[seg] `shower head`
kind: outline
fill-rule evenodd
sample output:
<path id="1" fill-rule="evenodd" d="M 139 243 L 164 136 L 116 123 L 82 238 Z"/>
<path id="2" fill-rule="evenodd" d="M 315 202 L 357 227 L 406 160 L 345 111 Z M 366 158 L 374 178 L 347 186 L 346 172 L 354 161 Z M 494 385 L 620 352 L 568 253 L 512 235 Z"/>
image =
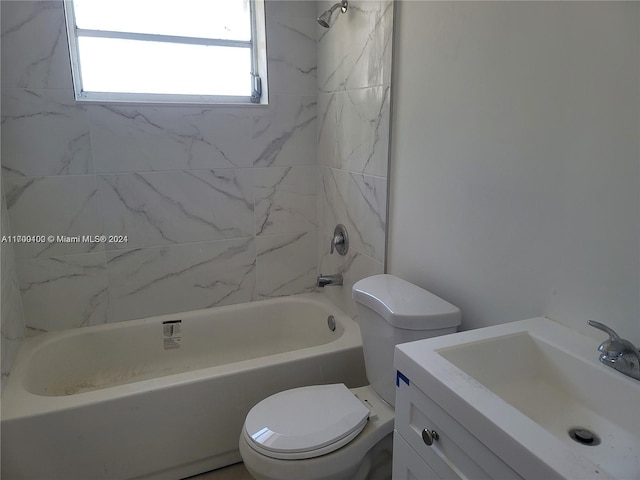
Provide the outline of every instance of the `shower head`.
<path id="1" fill-rule="evenodd" d="M 335 4 L 329 9 L 322 13 L 317 19 L 318 23 L 322 26 L 326 28 L 330 28 L 331 24 L 330 23 L 333 12 L 340 6 L 341 13 L 346 13 L 348 6 L 348 0 L 343 0 Z"/>

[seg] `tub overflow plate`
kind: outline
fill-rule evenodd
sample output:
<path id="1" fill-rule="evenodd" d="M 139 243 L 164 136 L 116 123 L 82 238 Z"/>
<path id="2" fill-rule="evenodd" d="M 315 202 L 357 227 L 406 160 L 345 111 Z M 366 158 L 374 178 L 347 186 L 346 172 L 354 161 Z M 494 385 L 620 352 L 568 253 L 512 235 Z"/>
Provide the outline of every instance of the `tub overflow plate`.
<path id="1" fill-rule="evenodd" d="M 575 427 L 570 429 L 568 433 L 571 438 L 578 443 L 585 445 L 594 446 L 600 444 L 600 440 L 598 436 L 594 433 L 586 428 L 580 427 Z"/>

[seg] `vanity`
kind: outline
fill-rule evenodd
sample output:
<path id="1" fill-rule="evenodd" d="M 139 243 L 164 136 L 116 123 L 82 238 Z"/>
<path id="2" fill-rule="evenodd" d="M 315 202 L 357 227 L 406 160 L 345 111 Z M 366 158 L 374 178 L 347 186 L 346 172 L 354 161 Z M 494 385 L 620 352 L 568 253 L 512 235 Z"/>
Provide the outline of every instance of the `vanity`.
<path id="1" fill-rule="evenodd" d="M 422 390 L 413 383 L 400 379 L 396 397 L 396 421 L 394 433 L 393 480 L 471 479 L 518 479 L 522 478 L 504 462 L 434 401 Z"/>
<path id="2" fill-rule="evenodd" d="M 541 317 L 398 345 L 395 352 L 396 382 L 396 420 L 394 434 L 393 480 L 462 479 L 640 479 L 640 382 L 599 362 L 598 341 Z"/>

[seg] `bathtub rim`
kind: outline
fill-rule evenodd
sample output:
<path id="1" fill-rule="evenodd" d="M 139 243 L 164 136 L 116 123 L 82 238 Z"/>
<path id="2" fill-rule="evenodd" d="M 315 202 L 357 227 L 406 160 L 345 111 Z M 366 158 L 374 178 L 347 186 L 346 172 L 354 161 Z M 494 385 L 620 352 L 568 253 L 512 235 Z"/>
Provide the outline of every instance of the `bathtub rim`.
<path id="1" fill-rule="evenodd" d="M 248 368 L 262 368 L 294 361 L 302 358 L 324 355 L 361 346 L 360 330 L 356 321 L 320 293 L 305 293 L 250 302 L 169 314 L 79 328 L 44 333 L 24 340 L 16 356 L 9 379 L 2 392 L 0 418 L 2 422 L 52 413 L 57 413 L 67 410 L 108 401 L 119 398 L 172 388 L 194 383 L 209 381 L 216 378 L 230 375 Z M 156 324 L 160 321 L 190 314 L 200 314 L 215 310 L 229 311 L 256 304 L 270 305 L 285 302 L 312 303 L 335 317 L 336 321 L 343 325 L 344 331 L 341 336 L 328 343 L 236 362 L 158 377 L 70 395 L 52 396 L 37 395 L 26 389 L 26 378 L 31 361 L 38 350 L 65 337 L 82 335 L 91 332 L 126 328 L 132 324 Z"/>

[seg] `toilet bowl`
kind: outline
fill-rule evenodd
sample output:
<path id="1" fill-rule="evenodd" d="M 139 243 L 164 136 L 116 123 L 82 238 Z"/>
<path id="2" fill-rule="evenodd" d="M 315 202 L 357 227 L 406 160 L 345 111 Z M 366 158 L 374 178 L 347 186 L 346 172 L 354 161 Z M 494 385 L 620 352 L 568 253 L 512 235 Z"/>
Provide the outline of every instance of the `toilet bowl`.
<path id="1" fill-rule="evenodd" d="M 246 417 L 239 441 L 240 454 L 248 471 L 258 480 L 374 480 L 390 478 L 391 454 L 395 396 L 395 372 L 393 366 L 393 352 L 396 344 L 455 332 L 460 322 L 460 312 L 458 308 L 428 292 L 397 277 L 385 274 L 366 278 L 356 283 L 352 289 L 362 336 L 366 373 L 371 385 L 350 389 L 342 384 L 308 386 L 280 392 L 265 399 L 253 407 Z"/>
<path id="2" fill-rule="evenodd" d="M 345 442 L 352 423 L 343 409 L 331 422 L 336 428 L 317 428 L 316 432 L 307 424 L 312 422 L 318 426 L 330 415 L 329 410 L 335 405 L 328 405 L 321 400 L 322 394 L 317 397 L 318 402 L 305 403 L 305 408 L 300 409 L 292 415 L 292 424 L 275 427 L 279 434 L 288 433 L 288 439 L 294 446 L 298 435 L 303 438 L 306 432 L 312 435 L 319 431 L 316 441 L 325 443 L 326 453 L 320 453 L 320 449 L 312 449 L 302 452 L 298 451 L 293 454 L 297 459 L 283 457 L 282 452 L 266 451 L 258 451 L 261 447 L 260 438 L 257 442 L 249 432 L 257 429 L 250 422 L 264 413 L 260 410 L 252 420 L 253 409 L 247 416 L 242 432 L 239 445 L 241 455 L 248 471 L 258 480 L 364 480 L 371 469 L 381 457 L 391 460 L 391 434 L 393 429 L 394 413 L 393 408 L 381 399 L 370 386 L 349 389 L 342 384 L 321 387 L 340 388 L 365 410 L 364 422 L 361 428 Z M 308 393 L 310 399 L 317 393 L 316 386 L 284 391 L 260 402 L 257 406 L 270 399 L 283 401 L 287 405 L 287 399 L 281 396 L 291 394 L 293 398 L 297 397 L 296 393 L 303 392 Z M 307 423 L 299 422 L 300 416 L 306 416 Z M 387 442 L 380 442 L 387 436 Z M 381 448 L 374 449 L 379 443 Z M 287 411 L 283 406 L 281 412 Z M 254 428 L 246 428 L 248 424 Z M 335 397 L 343 398 L 341 394 Z"/>

